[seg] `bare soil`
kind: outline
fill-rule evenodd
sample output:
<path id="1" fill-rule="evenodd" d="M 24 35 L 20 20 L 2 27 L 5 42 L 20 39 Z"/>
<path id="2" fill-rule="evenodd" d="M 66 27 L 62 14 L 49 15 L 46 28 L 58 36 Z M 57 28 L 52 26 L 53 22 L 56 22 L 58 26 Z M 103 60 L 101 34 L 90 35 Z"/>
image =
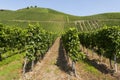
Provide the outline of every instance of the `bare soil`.
<path id="1" fill-rule="evenodd" d="M 118 66 L 118 72 L 116 73 L 115 74 L 114 69 L 111 69 L 109 63 L 109 59 L 104 57 L 103 56 L 101 62 L 100 60 L 100 56 L 96 55 L 98 54 L 88 49 L 85 49 L 83 52 L 87 54 L 87 56 L 86 60 L 87 58 L 86 62 L 91 65 L 95 68 L 100 72 L 101 72 L 101 76 L 100 74 L 98 78 L 101 77 L 99 78 L 104 78 L 105 76 L 105 80 L 120 80 L 120 64 L 116 65 Z M 114 63 L 112 60 L 112 65 L 114 65 Z M 101 79 L 95 79 L 98 80 L 103 80 Z"/>
<path id="2" fill-rule="evenodd" d="M 67 60 L 65 55 L 64 50 L 61 43 L 60 38 L 57 38 L 53 45 L 49 50 L 44 57 L 42 61 L 37 63 L 33 71 L 31 72 L 26 73 L 24 78 L 20 79 L 21 80 L 83 80 L 79 78 L 81 77 L 76 77 L 73 75 L 71 75 L 68 69 L 67 64 Z"/>
<path id="3" fill-rule="evenodd" d="M 46 54 L 41 62 L 37 62 L 37 63 L 34 68 L 33 71 L 29 72 L 26 73 L 24 78 L 23 76 L 20 80 L 120 80 L 119 75 L 120 77 L 120 74 L 116 74 L 112 75 L 108 72 L 110 71 L 107 65 L 106 67 L 104 64 L 98 64 L 96 60 L 99 57 L 96 55 L 92 56 L 92 55 L 91 51 L 88 51 L 89 54 L 91 54 L 87 59 L 87 64 L 91 64 L 89 65 L 92 66 L 98 70 L 98 73 L 94 73 L 87 71 L 86 72 L 85 65 L 86 63 L 82 62 L 77 62 L 76 64 L 77 76 L 76 78 L 70 70 L 68 64 L 68 62 L 65 51 L 63 48 L 62 43 L 60 39 L 61 38 L 57 38 L 53 45 L 52 46 Z"/>

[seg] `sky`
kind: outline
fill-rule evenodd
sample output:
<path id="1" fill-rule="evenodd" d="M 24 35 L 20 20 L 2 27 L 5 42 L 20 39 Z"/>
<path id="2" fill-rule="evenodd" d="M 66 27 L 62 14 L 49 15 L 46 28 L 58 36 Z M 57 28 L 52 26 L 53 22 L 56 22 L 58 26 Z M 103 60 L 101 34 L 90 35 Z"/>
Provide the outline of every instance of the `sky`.
<path id="1" fill-rule="evenodd" d="M 27 7 L 28 6 L 35 6 L 35 5 L 39 7 L 48 8 L 49 8 L 59 11 L 70 14 L 80 16 L 84 16 L 97 14 L 101 13 L 112 12 L 120 12 L 120 0 L 0 0 L 0 9 L 4 9 L 15 10 Z"/>

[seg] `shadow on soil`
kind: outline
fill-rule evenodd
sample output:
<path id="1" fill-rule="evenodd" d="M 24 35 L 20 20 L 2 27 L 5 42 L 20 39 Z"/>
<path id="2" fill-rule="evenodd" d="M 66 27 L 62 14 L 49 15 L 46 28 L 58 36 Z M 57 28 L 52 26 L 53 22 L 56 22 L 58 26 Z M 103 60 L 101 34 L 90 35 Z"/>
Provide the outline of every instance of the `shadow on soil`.
<path id="1" fill-rule="evenodd" d="M 91 61 L 88 57 L 83 61 L 89 65 L 94 67 L 101 72 L 105 74 L 109 74 L 114 77 L 117 79 L 115 80 L 120 80 L 120 72 L 118 73 L 114 73 L 114 70 L 113 70 L 109 68 L 107 68 L 109 67 L 102 63 L 100 64 L 99 65 L 96 59 L 92 59 Z"/>
<path id="2" fill-rule="evenodd" d="M 94 67 L 101 72 L 105 74 L 109 74 L 113 75 L 114 71 L 114 70 L 109 69 L 105 64 L 99 63 L 99 65 L 96 59 L 89 60 L 91 59 L 87 58 L 86 58 L 85 62 L 89 65 Z"/>
<path id="3" fill-rule="evenodd" d="M 68 66 L 68 62 L 67 59 L 66 54 L 62 45 L 62 41 L 60 39 L 60 43 L 58 44 L 60 44 L 59 48 L 59 52 L 56 65 L 63 71 L 68 74 L 69 74 L 70 68 L 70 66 Z"/>

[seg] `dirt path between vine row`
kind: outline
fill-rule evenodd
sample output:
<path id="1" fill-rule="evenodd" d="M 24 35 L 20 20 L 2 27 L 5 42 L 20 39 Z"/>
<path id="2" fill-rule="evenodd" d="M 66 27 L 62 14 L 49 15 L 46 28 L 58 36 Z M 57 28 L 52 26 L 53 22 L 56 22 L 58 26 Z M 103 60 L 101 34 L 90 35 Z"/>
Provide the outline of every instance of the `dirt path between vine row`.
<path id="1" fill-rule="evenodd" d="M 67 70 L 67 62 L 65 54 L 63 49 L 62 46 L 60 39 L 61 38 L 57 38 L 53 45 L 49 50 L 42 61 L 37 63 L 33 71 L 31 72 L 29 72 L 25 74 L 26 78 L 23 80 L 83 80 L 81 79 L 77 77 L 77 78 L 72 75 L 71 76 Z"/>

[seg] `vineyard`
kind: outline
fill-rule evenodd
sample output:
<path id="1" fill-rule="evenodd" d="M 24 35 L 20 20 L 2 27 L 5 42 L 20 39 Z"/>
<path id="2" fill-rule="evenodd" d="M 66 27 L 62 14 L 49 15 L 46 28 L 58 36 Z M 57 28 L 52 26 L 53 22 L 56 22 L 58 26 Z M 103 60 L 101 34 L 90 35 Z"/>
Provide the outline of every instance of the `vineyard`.
<path id="1" fill-rule="evenodd" d="M 24 62 L 23 71 L 23 75 L 26 71 L 26 67 L 30 68 L 28 67 L 30 66 L 26 66 L 30 63 L 31 65 L 30 69 L 32 70 L 35 63 L 36 62 L 39 60 L 41 60 L 44 56 L 45 54 L 53 43 L 54 40 L 56 35 L 51 32 L 48 32 L 40 28 L 39 25 L 28 25 L 30 26 L 23 30 L 21 28 L 17 27 L 8 27 L 1 25 L 0 26 L 1 35 L 0 38 L 1 41 L 0 46 L 0 61 L 4 61 L 4 60 L 17 54 L 19 54 L 23 55 L 25 61 Z M 3 63 L 3 65 L 7 64 L 10 62 L 8 61 L 7 63 Z M 1 64 L 2 66 L 2 63 Z"/>
<path id="2" fill-rule="evenodd" d="M 76 21 L 75 24 L 76 28 L 77 26 L 78 31 L 90 31 L 98 29 L 103 26 L 102 25 L 101 23 L 100 25 L 100 22 L 93 20 L 95 21 L 90 20 L 92 21 L 88 20 L 84 20 L 82 21 L 81 19 L 80 21 Z"/>
<path id="3" fill-rule="evenodd" d="M 72 62 L 72 69 L 75 75 L 76 75 L 76 71 L 75 66 L 76 61 L 78 61 L 82 59 L 84 59 L 85 55 L 84 53 L 83 55 L 83 52 L 86 53 L 86 57 L 89 57 L 89 52 L 87 51 L 89 50 L 85 51 L 85 47 L 87 49 L 90 49 L 92 50 L 92 55 L 95 51 L 99 57 L 99 58 L 100 63 L 105 63 L 103 62 L 102 61 L 102 57 L 105 57 L 109 59 L 109 63 L 111 71 L 110 74 L 111 72 L 111 74 L 115 72 L 116 74 L 118 71 L 118 67 L 117 62 L 120 63 L 118 62 L 120 58 L 120 30 L 119 26 L 108 27 L 106 26 L 98 30 L 90 32 L 79 32 L 79 34 L 75 28 L 71 29 L 67 32 L 63 36 L 62 38 L 65 49 L 68 56 L 69 57 L 71 58 Z M 112 65 L 112 59 L 114 62 L 114 68 Z M 80 46 L 81 43 L 81 48 Z"/>
<path id="4" fill-rule="evenodd" d="M 109 80 L 120 80 L 120 27 L 120 22 L 119 17 L 115 16 L 119 14 L 120 13 L 108 13 L 89 16 L 84 17 L 74 16 L 60 12 L 55 11 L 55 10 L 44 8 L 25 8 L 16 11 L 4 10 L 0 11 L 0 15 L 1 17 L 0 22 L 3 24 L 0 24 L 0 79 L 5 80 L 18 80 L 49 80 L 47 79 L 54 80 Z M 15 15 L 11 17 L 10 15 Z M 83 75 L 87 75 L 87 77 L 85 76 Z M 51 75 L 52 77 L 49 76 Z M 7 77 L 10 76 L 9 78 Z"/>
<path id="5" fill-rule="evenodd" d="M 113 69 L 112 63 L 111 63 L 112 61 L 110 60 L 114 60 L 114 65 L 115 69 L 114 69 L 116 73 L 117 71 L 117 59 L 119 59 L 120 57 L 120 33 L 119 35 L 120 31 L 120 28 L 118 26 L 110 27 L 105 26 L 105 27 L 97 31 L 94 31 L 90 33 L 91 32 L 85 33 L 80 33 L 79 35 L 80 41 L 82 45 L 82 46 L 88 48 L 93 50 L 91 51 L 96 51 L 99 56 L 100 56 L 102 62 L 102 56 L 109 58 L 110 64 L 110 68 Z"/>

